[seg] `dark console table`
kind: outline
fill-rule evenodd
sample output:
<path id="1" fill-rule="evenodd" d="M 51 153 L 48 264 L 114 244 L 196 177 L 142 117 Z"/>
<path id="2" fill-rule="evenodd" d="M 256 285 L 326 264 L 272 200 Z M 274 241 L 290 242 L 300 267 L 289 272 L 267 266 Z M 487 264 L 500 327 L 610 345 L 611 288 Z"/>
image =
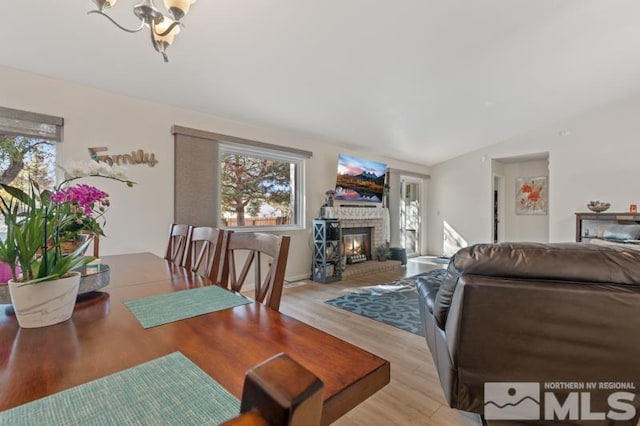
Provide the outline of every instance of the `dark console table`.
<path id="1" fill-rule="evenodd" d="M 600 213 L 592 212 L 576 212 L 576 242 L 581 242 L 585 239 L 596 238 L 598 235 L 585 235 L 585 231 L 583 227 L 583 221 L 593 221 L 608 222 L 608 224 L 603 224 L 602 226 L 621 224 L 640 224 L 640 214 L 625 212 L 616 213 L 612 212 L 604 212 Z"/>

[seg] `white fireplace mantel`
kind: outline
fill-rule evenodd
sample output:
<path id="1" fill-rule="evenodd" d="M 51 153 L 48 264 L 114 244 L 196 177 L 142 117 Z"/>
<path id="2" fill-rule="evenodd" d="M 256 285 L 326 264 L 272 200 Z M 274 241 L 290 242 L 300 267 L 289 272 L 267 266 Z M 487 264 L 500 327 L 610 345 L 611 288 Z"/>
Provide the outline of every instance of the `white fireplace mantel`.
<path id="1" fill-rule="evenodd" d="M 381 220 L 383 223 L 382 230 L 383 228 L 384 241 L 390 241 L 390 225 L 389 212 L 388 208 L 346 207 L 323 207 L 323 217 L 328 218 L 333 218 L 343 220 Z"/>
<path id="2" fill-rule="evenodd" d="M 331 218 L 351 220 L 364 219 L 383 219 L 389 215 L 388 209 L 384 208 L 348 207 L 323 207 L 325 217 Z"/>

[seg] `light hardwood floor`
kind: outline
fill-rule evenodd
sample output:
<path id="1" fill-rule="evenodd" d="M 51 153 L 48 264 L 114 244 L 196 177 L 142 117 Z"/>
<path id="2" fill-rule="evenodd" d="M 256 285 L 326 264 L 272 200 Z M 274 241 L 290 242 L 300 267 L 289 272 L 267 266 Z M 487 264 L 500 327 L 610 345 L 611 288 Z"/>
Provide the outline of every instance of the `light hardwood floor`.
<path id="1" fill-rule="evenodd" d="M 324 301 L 364 287 L 380 284 L 441 267 L 442 265 L 418 263 L 409 261 L 407 267 L 347 279 L 334 283 L 322 284 L 311 281 L 298 281 L 284 290 L 280 311 L 352 343 L 391 362 L 391 383 L 334 423 L 339 426 L 440 425 L 481 425 L 479 418 L 449 408 L 445 401 L 431 356 L 424 338 L 350 312 L 328 305 Z"/>

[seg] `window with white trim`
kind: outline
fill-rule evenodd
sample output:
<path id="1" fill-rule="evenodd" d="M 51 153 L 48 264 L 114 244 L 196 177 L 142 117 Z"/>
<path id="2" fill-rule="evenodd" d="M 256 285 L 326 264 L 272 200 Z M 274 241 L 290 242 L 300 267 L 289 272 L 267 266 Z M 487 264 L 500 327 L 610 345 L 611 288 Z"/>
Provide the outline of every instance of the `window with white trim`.
<path id="1" fill-rule="evenodd" d="M 220 198 L 219 226 L 225 228 L 258 228 L 281 229 L 302 228 L 304 223 L 304 186 L 303 182 L 305 156 L 289 152 L 247 145 L 222 142 L 219 145 L 220 174 Z"/>

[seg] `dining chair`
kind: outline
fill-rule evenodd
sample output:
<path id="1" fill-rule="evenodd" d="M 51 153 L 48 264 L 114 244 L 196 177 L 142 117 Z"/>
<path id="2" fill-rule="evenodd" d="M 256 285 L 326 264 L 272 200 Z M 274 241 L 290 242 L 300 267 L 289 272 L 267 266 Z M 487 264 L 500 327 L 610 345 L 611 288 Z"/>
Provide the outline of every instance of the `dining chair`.
<path id="1" fill-rule="evenodd" d="M 264 233 L 248 232 L 237 232 L 227 231 L 225 247 L 223 254 L 222 285 L 226 288 L 239 293 L 248 278 L 251 268 L 254 276 L 255 300 L 277 311 L 279 308 L 283 285 L 290 242 L 290 236 L 278 236 Z M 245 256 L 242 263 L 242 267 L 238 272 L 236 261 L 236 254 Z M 266 260 L 267 265 L 264 277 L 262 275 L 263 260 Z"/>
<path id="2" fill-rule="evenodd" d="M 93 257 L 98 258 L 99 258 L 99 237 L 98 235 L 94 235 L 93 238 Z"/>
<path id="3" fill-rule="evenodd" d="M 221 284 L 221 257 L 223 246 L 225 232 L 216 228 L 203 226 L 204 227 L 194 227 L 189 235 L 186 247 L 184 266 L 188 269 L 206 277 L 216 284 Z"/>
<path id="4" fill-rule="evenodd" d="M 187 245 L 187 243 L 193 227 L 191 225 L 181 224 L 172 224 L 170 228 L 169 238 L 166 252 L 165 259 L 171 262 L 184 266 L 184 257 Z"/>
<path id="5" fill-rule="evenodd" d="M 318 377 L 284 353 L 280 353 L 258 365 L 247 372 L 243 387 L 239 416 L 222 424 L 224 426 L 315 426 L 320 425 L 322 413 L 324 384 Z"/>
<path id="6" fill-rule="evenodd" d="M 99 235 L 98 235 L 91 233 L 87 233 L 92 240 L 91 246 L 92 246 L 93 257 L 98 258 L 99 258 Z"/>

